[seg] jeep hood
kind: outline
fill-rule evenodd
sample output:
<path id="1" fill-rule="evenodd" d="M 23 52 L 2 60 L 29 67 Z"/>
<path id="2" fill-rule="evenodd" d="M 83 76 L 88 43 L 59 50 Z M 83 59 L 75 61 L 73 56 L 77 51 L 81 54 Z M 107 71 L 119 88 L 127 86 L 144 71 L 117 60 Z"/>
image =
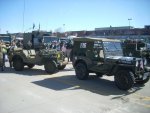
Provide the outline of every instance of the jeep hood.
<path id="1" fill-rule="evenodd" d="M 106 57 L 106 59 L 112 59 L 119 60 L 117 59 L 126 60 L 131 60 L 135 59 L 135 57 L 131 57 L 119 56 L 108 56 L 110 57 Z"/>
<path id="2" fill-rule="evenodd" d="M 137 59 L 135 57 L 131 57 L 117 56 L 108 56 L 110 57 L 106 57 L 106 61 L 116 62 L 120 63 L 131 64 L 133 64 L 131 63 Z"/>

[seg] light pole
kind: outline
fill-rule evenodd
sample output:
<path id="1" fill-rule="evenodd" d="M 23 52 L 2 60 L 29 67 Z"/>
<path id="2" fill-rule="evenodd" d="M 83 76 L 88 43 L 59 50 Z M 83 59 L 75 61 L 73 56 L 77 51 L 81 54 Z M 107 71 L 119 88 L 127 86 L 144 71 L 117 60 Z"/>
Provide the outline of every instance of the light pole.
<path id="1" fill-rule="evenodd" d="M 129 24 L 129 39 L 130 37 L 130 30 L 131 26 L 130 28 L 130 22 L 132 19 L 133 18 L 128 18 Z"/>
<path id="2" fill-rule="evenodd" d="M 63 24 L 63 31 L 65 34 L 65 24 Z"/>
<path id="3" fill-rule="evenodd" d="M 128 19 L 129 23 L 129 30 L 130 28 L 130 21 L 133 19 L 131 18 Z"/>

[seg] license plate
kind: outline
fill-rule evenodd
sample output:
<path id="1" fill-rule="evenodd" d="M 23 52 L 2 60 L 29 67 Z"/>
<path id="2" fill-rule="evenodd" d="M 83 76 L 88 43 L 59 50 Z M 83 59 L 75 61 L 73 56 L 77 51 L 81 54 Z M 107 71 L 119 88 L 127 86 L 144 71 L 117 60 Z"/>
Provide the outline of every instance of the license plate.
<path id="1" fill-rule="evenodd" d="M 143 80 L 147 79 L 148 75 L 149 77 L 149 72 L 145 73 L 144 72 Z"/>

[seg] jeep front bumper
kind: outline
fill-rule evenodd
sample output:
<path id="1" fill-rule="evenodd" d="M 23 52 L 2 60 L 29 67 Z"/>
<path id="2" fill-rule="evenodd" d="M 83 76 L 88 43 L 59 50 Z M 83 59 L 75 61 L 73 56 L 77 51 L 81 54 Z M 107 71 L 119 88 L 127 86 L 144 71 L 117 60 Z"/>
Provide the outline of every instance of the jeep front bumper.
<path id="1" fill-rule="evenodd" d="M 150 75 L 150 72 L 146 72 L 146 74 L 145 72 L 142 78 L 143 80 L 147 79 Z"/>

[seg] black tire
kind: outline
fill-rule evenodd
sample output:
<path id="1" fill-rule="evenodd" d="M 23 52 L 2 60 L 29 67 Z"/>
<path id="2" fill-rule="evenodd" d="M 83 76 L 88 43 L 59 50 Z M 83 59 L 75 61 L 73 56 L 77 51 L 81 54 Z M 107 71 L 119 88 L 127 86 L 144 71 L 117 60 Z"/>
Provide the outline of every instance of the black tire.
<path id="1" fill-rule="evenodd" d="M 47 61 L 44 66 L 45 70 L 48 74 L 52 74 L 58 71 L 57 65 L 55 61 Z"/>
<path id="2" fill-rule="evenodd" d="M 30 68 L 30 69 L 34 67 L 36 65 L 32 64 L 27 64 L 28 68 Z"/>
<path id="3" fill-rule="evenodd" d="M 133 87 L 131 86 L 133 86 L 135 81 L 133 73 L 130 71 L 124 70 L 120 70 L 114 77 L 116 86 L 120 89 L 123 90 L 129 90 L 129 89 Z"/>
<path id="4" fill-rule="evenodd" d="M 2 66 L 1 69 L 1 71 L 4 71 L 4 68 L 6 67 Z"/>
<path id="5" fill-rule="evenodd" d="M 89 75 L 89 73 L 85 64 L 83 63 L 78 63 L 75 67 L 75 72 L 78 79 L 83 80 L 87 79 Z"/>
<path id="6" fill-rule="evenodd" d="M 143 79 L 135 81 L 137 82 L 135 83 L 139 84 L 143 85 L 149 81 L 150 77 L 150 76 L 147 76 L 147 78 L 143 80 Z"/>
<path id="7" fill-rule="evenodd" d="M 20 58 L 18 58 L 13 61 L 13 66 L 16 71 L 22 71 L 24 68 L 24 64 L 22 59 Z"/>
<path id="8" fill-rule="evenodd" d="M 65 65 L 61 65 L 63 66 L 58 65 L 58 69 L 61 70 L 62 70 L 67 66 Z"/>
<path id="9" fill-rule="evenodd" d="M 99 77 L 103 77 L 103 74 L 101 73 L 96 73 L 96 76 Z"/>

